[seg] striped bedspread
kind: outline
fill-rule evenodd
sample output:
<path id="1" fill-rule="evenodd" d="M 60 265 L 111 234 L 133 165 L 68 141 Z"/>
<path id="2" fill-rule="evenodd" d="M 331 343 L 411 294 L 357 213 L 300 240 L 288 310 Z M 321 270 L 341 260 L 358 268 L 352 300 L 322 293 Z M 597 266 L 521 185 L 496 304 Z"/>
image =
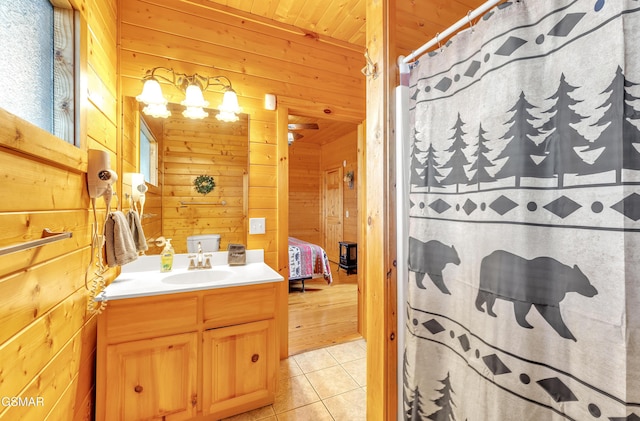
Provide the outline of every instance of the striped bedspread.
<path id="1" fill-rule="evenodd" d="M 330 284 L 332 280 L 331 270 L 326 252 L 320 246 L 291 237 L 288 238 L 289 247 L 289 266 L 290 272 L 289 279 L 293 280 L 305 278 L 311 278 L 322 277 Z"/>

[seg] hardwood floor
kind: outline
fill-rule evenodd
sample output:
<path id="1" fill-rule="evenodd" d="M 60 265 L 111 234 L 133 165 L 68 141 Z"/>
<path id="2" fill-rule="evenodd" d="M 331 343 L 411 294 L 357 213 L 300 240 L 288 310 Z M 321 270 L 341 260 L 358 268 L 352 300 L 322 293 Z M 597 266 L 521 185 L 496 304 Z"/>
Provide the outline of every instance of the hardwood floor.
<path id="1" fill-rule="evenodd" d="M 357 330 L 357 275 L 348 275 L 343 271 L 338 272 L 332 265 L 333 284 L 329 285 L 321 278 L 305 281 L 305 292 L 300 292 L 298 284 L 294 284 L 294 288 L 289 294 L 289 355 L 295 355 L 307 351 L 350 341 L 361 338 Z"/>

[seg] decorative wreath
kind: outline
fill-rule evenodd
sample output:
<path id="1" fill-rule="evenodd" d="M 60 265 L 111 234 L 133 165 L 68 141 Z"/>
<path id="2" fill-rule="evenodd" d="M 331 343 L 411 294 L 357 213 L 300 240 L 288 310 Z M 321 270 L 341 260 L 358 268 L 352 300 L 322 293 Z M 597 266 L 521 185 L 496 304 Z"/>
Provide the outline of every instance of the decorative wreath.
<path id="1" fill-rule="evenodd" d="M 209 193 L 214 189 L 215 185 L 214 178 L 208 175 L 201 175 L 196 177 L 194 181 L 194 189 L 199 193 L 205 195 Z"/>

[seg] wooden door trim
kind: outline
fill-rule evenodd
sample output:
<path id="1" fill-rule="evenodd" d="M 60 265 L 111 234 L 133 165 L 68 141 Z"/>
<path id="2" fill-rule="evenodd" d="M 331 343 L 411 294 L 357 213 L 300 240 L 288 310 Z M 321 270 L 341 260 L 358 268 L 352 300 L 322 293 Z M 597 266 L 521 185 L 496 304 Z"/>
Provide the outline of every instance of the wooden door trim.
<path id="1" fill-rule="evenodd" d="M 289 156 L 288 152 L 289 148 L 287 136 L 288 130 L 288 117 L 289 111 L 288 107 L 282 105 L 276 110 L 277 115 L 276 130 L 278 162 L 277 175 L 278 179 L 277 184 L 277 219 L 278 223 L 277 236 L 277 269 L 280 274 L 286 280 L 278 285 L 277 315 L 276 313 L 277 327 L 276 331 L 279 344 L 279 351 L 280 359 L 288 359 L 288 295 L 289 261 L 288 246 L 289 204 Z"/>

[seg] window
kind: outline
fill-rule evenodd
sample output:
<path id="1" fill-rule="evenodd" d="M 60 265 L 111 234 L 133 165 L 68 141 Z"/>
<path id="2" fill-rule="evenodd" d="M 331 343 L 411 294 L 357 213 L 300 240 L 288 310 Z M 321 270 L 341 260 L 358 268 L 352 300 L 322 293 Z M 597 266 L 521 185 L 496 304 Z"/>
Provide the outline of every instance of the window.
<path id="1" fill-rule="evenodd" d="M 17 116 L 71 143 L 75 143 L 75 55 L 75 19 L 73 10 L 53 7 L 49 0 L 14 0 L 0 2 L 0 40 L 2 55 L 0 62 L 0 72 L 3 76 L 0 80 L 0 107 Z"/>
<path id="2" fill-rule="evenodd" d="M 143 118 L 140 118 L 140 171 L 144 176 L 146 181 L 155 186 L 158 186 L 158 173 L 157 169 L 158 165 L 158 148 L 156 139 L 144 120 Z"/>

